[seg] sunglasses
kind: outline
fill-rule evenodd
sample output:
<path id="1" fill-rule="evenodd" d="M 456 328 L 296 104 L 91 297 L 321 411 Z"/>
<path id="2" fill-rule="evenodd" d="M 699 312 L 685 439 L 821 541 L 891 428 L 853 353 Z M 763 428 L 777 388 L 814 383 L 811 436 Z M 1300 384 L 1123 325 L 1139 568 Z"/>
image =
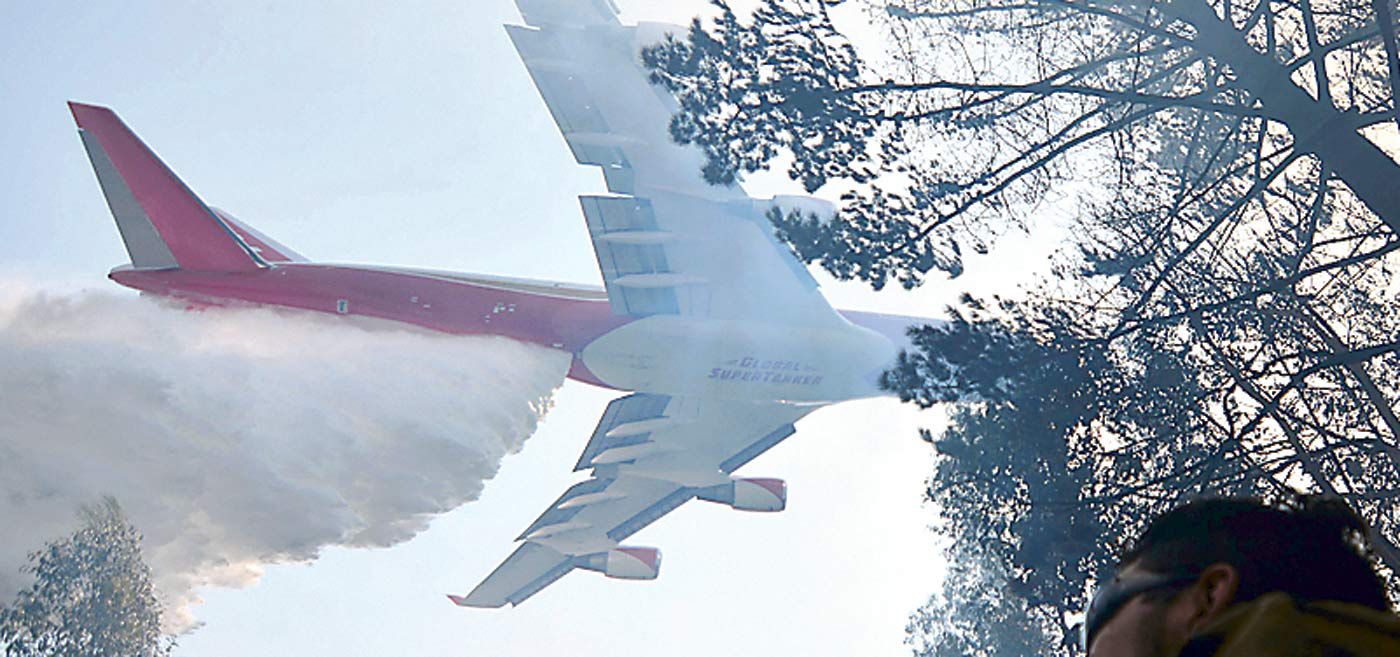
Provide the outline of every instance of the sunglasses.
<path id="1" fill-rule="evenodd" d="M 1127 577 L 1117 575 L 1106 584 L 1098 588 L 1086 610 L 1084 622 L 1080 627 L 1080 648 L 1087 652 L 1097 631 L 1121 609 L 1133 597 L 1146 592 L 1184 585 L 1197 579 L 1198 574 L 1167 573 L 1163 574 L 1147 572 L 1133 574 Z"/>

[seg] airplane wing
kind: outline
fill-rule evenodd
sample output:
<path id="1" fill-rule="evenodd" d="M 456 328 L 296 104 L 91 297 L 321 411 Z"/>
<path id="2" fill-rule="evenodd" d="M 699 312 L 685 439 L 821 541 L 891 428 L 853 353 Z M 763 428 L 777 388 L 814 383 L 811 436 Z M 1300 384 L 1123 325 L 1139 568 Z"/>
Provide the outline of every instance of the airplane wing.
<path id="1" fill-rule="evenodd" d="M 739 320 L 816 328 L 849 326 L 818 291 L 816 282 L 789 248 L 777 241 L 766 213 L 777 201 L 752 199 L 738 187 L 714 187 L 701 179 L 702 153 L 673 143 L 667 125 L 677 106 L 666 90 L 650 85 L 639 63 L 639 49 L 675 27 L 621 24 L 610 0 L 516 0 L 527 26 L 507 26 L 508 33 L 578 163 L 600 167 L 609 193 L 580 198 L 613 313 L 639 318 L 663 315 L 712 320 Z M 574 469 L 591 475 L 569 488 L 516 539 L 524 543 L 469 594 L 449 597 L 461 606 L 490 607 L 518 604 L 575 569 L 582 568 L 618 578 L 647 579 L 656 577 L 661 555 L 656 549 L 621 546 L 621 542 L 667 513 L 696 497 L 746 510 L 778 511 L 785 505 L 786 487 L 780 480 L 735 478 L 732 472 L 795 432 L 794 423 L 817 407 L 771 401 L 727 400 L 639 391 L 610 403 Z"/>
<path id="2" fill-rule="evenodd" d="M 674 144 L 667 127 L 677 105 L 667 90 L 650 84 L 639 60 L 640 48 L 679 28 L 649 24 L 623 26 L 609 0 L 516 0 L 528 26 L 506 26 L 514 44 L 578 163 L 601 167 L 609 195 L 580 197 L 610 301 L 615 314 L 633 316 L 674 315 L 727 320 L 757 320 L 817 327 L 845 325 L 818 290 L 816 281 L 787 246 L 777 241 L 766 212 L 781 200 L 755 200 L 738 188 L 707 185 L 700 174 L 704 158 L 698 149 Z"/>
<path id="3" fill-rule="evenodd" d="M 780 511 L 787 499 L 783 482 L 770 479 L 734 479 L 730 474 L 794 432 L 794 422 L 816 408 L 773 402 L 746 402 L 636 393 L 611 401 L 575 467 L 575 471 L 591 470 L 591 477 L 570 487 L 518 536 L 524 543 L 467 596 L 448 596 L 459 606 L 492 607 L 518 604 L 577 567 L 601 572 L 613 578 L 652 579 L 659 569 L 660 554 L 656 549 L 623 547 L 620 542 L 691 499 L 699 498 L 750 510 Z"/>

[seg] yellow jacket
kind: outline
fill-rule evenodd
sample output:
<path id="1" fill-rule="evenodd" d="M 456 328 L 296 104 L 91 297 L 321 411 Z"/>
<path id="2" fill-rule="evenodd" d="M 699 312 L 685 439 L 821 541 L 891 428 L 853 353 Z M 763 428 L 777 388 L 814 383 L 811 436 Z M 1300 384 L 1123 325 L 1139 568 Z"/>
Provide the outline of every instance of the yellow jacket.
<path id="1" fill-rule="evenodd" d="M 1392 614 L 1360 605 L 1329 601 L 1313 602 L 1300 607 L 1285 593 L 1270 593 L 1252 601 L 1234 606 L 1196 635 L 1182 652 L 1180 657 L 1400 657 L 1400 618 Z"/>

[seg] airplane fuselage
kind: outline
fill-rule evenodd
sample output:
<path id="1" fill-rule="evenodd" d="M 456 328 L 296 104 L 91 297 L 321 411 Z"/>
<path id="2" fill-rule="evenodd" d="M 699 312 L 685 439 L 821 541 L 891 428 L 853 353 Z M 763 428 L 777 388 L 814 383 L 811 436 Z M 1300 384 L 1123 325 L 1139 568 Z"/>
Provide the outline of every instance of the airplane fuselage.
<path id="1" fill-rule="evenodd" d="M 827 402 L 881 395 L 874 379 L 906 342 L 902 328 L 922 320 L 870 313 L 842 312 L 850 324 L 833 329 L 802 328 L 755 321 L 696 320 L 673 316 L 630 317 L 615 315 L 602 288 L 510 278 L 369 266 L 302 263 L 283 263 L 250 272 L 204 272 L 175 269 L 114 268 L 109 277 L 126 287 L 200 304 L 225 305 L 241 302 L 387 320 L 454 335 L 499 335 L 571 353 L 570 378 L 613 389 L 640 390 L 740 399 Z"/>

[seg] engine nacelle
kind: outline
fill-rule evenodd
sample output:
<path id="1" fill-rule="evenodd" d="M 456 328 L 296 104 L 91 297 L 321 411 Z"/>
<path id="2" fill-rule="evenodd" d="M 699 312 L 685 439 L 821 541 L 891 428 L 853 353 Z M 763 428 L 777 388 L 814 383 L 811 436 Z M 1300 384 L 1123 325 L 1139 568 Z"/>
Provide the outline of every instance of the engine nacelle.
<path id="1" fill-rule="evenodd" d="M 658 576 L 661 563 L 661 554 L 658 549 L 649 547 L 619 547 L 611 551 L 584 556 L 577 565 L 582 568 L 599 572 L 610 578 L 638 580 L 651 580 Z"/>
<path id="2" fill-rule="evenodd" d="M 773 512 L 785 510 L 787 491 L 786 484 L 783 480 L 774 478 L 733 478 L 730 483 L 702 490 L 696 494 L 699 499 L 726 504 L 737 510 L 764 512 Z"/>

